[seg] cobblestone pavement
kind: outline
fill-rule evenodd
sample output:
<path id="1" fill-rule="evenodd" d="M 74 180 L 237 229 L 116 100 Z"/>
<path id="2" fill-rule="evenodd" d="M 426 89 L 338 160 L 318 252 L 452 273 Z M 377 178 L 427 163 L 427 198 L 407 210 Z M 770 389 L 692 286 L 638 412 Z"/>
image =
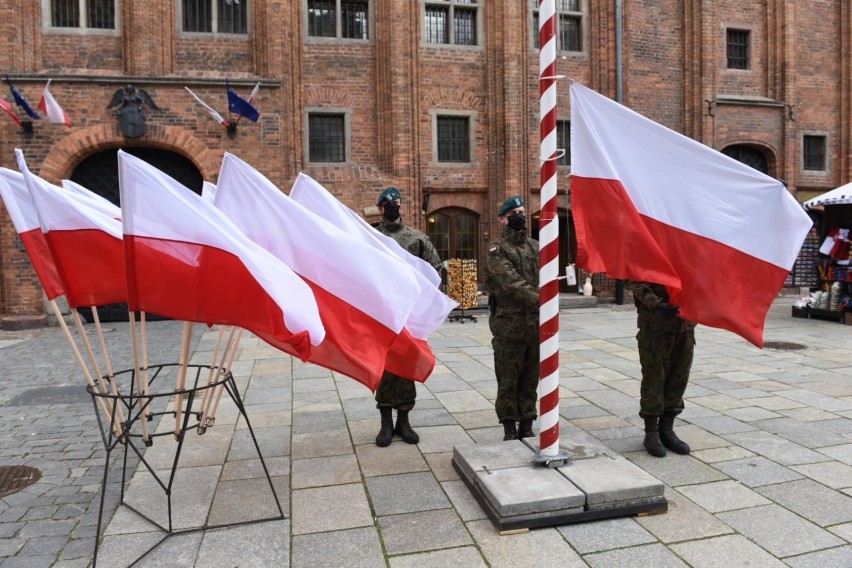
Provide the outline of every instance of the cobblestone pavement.
<path id="1" fill-rule="evenodd" d="M 439 362 L 432 377 L 418 388 L 418 402 L 410 417 L 422 440 L 413 447 L 396 438 L 388 449 L 374 446 L 379 416 L 369 390 L 351 380 L 291 359 L 253 339 L 244 340 L 233 370 L 286 519 L 174 535 L 148 553 L 136 566 L 258 567 L 353 566 L 365 567 L 520 566 L 852 567 L 852 326 L 790 317 L 792 299 L 781 297 L 769 312 L 764 339 L 779 348 L 757 349 L 731 333 L 700 326 L 686 409 L 676 424 L 679 435 L 692 445 L 692 455 L 653 458 L 641 450 L 641 422 L 638 416 L 639 368 L 635 345 L 635 313 L 627 307 L 609 306 L 562 310 L 560 335 L 562 443 L 571 446 L 571 436 L 591 435 L 665 483 L 669 511 L 662 515 L 620 518 L 532 530 L 525 534 L 500 536 L 451 466 L 453 445 L 501 440 L 502 432 L 492 411 L 496 391 L 486 314 L 477 311 L 478 322 L 447 322 L 429 340 Z M 92 563 L 105 451 L 91 401 L 62 332 L 52 329 L 25 336 L 0 334 L 0 465 L 29 465 L 42 471 L 40 481 L 0 500 L 0 567 L 85 567 Z M 245 423 L 230 400 L 224 401 L 214 426 L 203 435 L 187 434 L 172 494 L 175 530 L 273 517 L 278 512 Z M 126 566 L 163 537 L 151 524 L 119 502 L 122 460 L 114 459 L 110 469 L 98 566 Z M 129 460 L 125 502 L 154 520 L 165 523 L 165 497 L 148 470 Z M 161 361 L 176 361 L 182 327 L 176 322 L 149 323 L 150 351 Z M 174 459 L 174 437 L 159 437 L 144 455 L 154 471 L 167 474 Z M 127 324 L 107 324 L 110 351 L 126 354 L 112 363 L 116 369 L 131 368 Z M 196 329 L 192 363 L 209 363 L 215 346 L 215 330 Z M 168 416 L 150 426 L 166 434 L 175 424 Z"/>

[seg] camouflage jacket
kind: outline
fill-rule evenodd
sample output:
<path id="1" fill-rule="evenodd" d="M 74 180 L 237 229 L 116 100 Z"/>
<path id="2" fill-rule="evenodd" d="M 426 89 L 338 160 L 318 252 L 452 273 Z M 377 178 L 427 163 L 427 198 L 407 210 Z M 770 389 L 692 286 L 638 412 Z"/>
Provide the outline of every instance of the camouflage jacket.
<path id="1" fill-rule="evenodd" d="M 515 231 L 505 227 L 501 237 L 490 243 L 487 250 L 486 266 L 487 270 L 487 285 L 491 301 L 496 301 L 497 307 L 516 307 L 537 308 L 539 304 L 539 245 L 537 241 L 527 237 L 525 231 Z"/>
<path id="2" fill-rule="evenodd" d="M 633 294 L 635 304 L 639 313 L 640 327 L 645 319 L 653 319 L 659 323 L 670 322 L 667 327 L 679 327 L 683 329 L 691 329 L 695 327 L 695 323 L 678 317 L 670 318 L 666 318 L 656 312 L 657 305 L 663 302 L 669 302 L 669 295 L 665 287 L 659 284 L 639 281 L 628 281 L 627 285 Z"/>
<path id="3" fill-rule="evenodd" d="M 404 224 L 400 219 L 398 223 L 388 223 L 384 218 L 376 228 L 380 232 L 392 238 L 404 249 L 415 256 L 427 262 L 431 265 L 440 273 L 443 265 L 438 253 L 428 236 L 421 232 Z"/>

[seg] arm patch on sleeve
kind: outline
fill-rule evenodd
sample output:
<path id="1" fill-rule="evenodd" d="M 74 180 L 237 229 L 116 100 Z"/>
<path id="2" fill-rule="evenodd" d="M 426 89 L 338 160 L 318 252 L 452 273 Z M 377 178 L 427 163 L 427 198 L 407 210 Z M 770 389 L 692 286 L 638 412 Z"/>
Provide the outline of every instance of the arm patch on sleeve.
<path id="1" fill-rule="evenodd" d="M 488 254 L 489 254 L 493 255 L 498 253 L 499 249 L 499 247 L 495 246 L 491 246 L 488 250 Z"/>

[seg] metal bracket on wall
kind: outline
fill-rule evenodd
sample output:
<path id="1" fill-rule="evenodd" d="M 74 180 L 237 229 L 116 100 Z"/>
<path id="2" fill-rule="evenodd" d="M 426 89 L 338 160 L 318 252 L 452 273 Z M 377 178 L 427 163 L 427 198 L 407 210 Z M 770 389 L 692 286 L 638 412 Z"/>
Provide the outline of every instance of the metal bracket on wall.
<path id="1" fill-rule="evenodd" d="M 794 105 L 787 103 L 786 102 L 784 106 L 787 111 L 787 113 L 786 120 L 795 122 L 794 107 Z"/>
<path id="2" fill-rule="evenodd" d="M 707 112 L 708 110 L 708 115 L 715 118 L 715 114 L 716 102 L 708 99 L 704 101 L 707 103 L 708 107 Z"/>

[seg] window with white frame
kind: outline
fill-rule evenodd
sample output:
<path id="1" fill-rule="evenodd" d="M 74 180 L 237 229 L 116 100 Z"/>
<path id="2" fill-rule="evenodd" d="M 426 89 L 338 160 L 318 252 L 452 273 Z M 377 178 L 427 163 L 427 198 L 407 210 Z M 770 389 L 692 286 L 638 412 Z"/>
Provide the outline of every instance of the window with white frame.
<path id="1" fill-rule="evenodd" d="M 55 28 L 68 28 L 106 30 L 116 30 L 116 8 L 117 0 L 48 0 L 42 4 L 49 10 L 49 26 Z"/>
<path id="2" fill-rule="evenodd" d="M 558 51 L 583 52 L 584 13 L 582 0 L 556 0 L 556 38 Z M 538 4 L 537 0 L 532 0 L 533 6 L 533 27 L 532 34 L 534 48 L 539 49 L 539 15 Z"/>
<path id="3" fill-rule="evenodd" d="M 307 36 L 312 37 L 364 40 L 370 39 L 370 0 L 306 0 Z"/>
<path id="4" fill-rule="evenodd" d="M 248 8 L 249 0 L 181 0 L 181 30 L 185 32 L 232 34 L 248 34 Z"/>
<path id="5" fill-rule="evenodd" d="M 477 29 L 480 0 L 452 0 L 430 1 L 426 0 L 424 4 L 424 43 L 439 44 L 449 44 L 473 46 L 478 45 L 479 41 Z"/>

